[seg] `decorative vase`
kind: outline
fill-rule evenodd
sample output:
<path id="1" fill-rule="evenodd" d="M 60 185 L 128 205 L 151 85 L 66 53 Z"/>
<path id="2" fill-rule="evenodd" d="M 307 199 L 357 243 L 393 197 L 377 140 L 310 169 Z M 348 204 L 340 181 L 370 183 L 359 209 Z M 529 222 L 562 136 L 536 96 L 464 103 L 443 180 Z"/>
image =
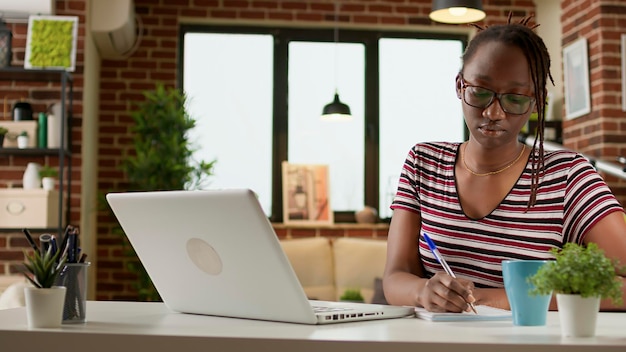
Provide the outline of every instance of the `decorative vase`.
<path id="1" fill-rule="evenodd" d="M 41 188 L 41 179 L 39 175 L 39 172 L 42 166 L 37 163 L 29 162 L 23 175 L 23 189 L 37 189 Z"/>
<path id="2" fill-rule="evenodd" d="M 17 137 L 17 145 L 19 149 L 23 149 L 28 148 L 29 141 L 29 137 L 27 136 L 21 136 L 21 135 Z"/>
<path id="3" fill-rule="evenodd" d="M 556 294 L 561 330 L 563 336 L 578 337 L 591 337 L 595 335 L 597 317 L 600 305 L 600 297 L 594 297 L 584 298 L 580 295 L 566 294 Z"/>
<path id="4" fill-rule="evenodd" d="M 25 299 L 28 325 L 31 328 L 57 328 L 61 326 L 63 315 L 63 310 L 66 292 L 66 287 L 60 286 L 55 286 L 51 288 L 39 288 L 30 286 L 24 288 Z"/>
<path id="5" fill-rule="evenodd" d="M 43 189 L 49 191 L 54 190 L 55 184 L 55 178 L 53 177 L 43 177 L 41 180 Z"/>

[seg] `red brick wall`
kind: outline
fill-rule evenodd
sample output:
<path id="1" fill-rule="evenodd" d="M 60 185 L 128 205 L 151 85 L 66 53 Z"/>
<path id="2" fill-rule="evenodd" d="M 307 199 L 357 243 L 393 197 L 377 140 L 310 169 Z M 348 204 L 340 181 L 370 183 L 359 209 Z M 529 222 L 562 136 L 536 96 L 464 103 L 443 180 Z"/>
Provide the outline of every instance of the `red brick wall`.
<path id="1" fill-rule="evenodd" d="M 614 160 L 618 156 L 626 156 L 626 113 L 622 109 L 620 37 L 626 27 L 626 1 L 595 0 L 565 0 L 561 2 L 562 12 L 562 46 L 565 47 L 580 38 L 587 38 L 590 74 L 591 113 L 573 120 L 563 121 L 564 133 L 564 143 L 566 147 L 580 151 L 592 157 L 607 160 Z M 626 206 L 626 182 L 610 175 L 603 175 L 622 204 Z"/>

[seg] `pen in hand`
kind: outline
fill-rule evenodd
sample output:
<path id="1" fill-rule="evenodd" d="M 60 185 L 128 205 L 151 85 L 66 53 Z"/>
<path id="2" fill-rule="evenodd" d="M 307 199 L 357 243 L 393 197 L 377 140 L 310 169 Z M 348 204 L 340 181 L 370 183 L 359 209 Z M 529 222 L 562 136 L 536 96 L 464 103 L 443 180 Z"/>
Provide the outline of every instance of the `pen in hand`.
<path id="1" fill-rule="evenodd" d="M 426 241 L 429 248 L 437 260 L 442 266 L 447 274 L 452 277 L 456 279 L 456 276 L 451 269 L 439 251 L 434 243 L 427 234 L 423 231 L 423 236 Z M 475 308 L 473 303 L 467 302 L 474 313 L 478 314 Z"/>

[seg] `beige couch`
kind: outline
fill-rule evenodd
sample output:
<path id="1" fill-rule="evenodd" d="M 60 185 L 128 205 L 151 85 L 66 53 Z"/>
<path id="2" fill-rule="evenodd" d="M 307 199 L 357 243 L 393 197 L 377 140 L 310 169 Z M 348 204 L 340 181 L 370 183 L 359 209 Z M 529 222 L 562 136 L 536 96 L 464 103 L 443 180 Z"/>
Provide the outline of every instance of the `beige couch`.
<path id="1" fill-rule="evenodd" d="M 381 279 L 383 274 L 386 256 L 386 241 L 382 240 L 344 237 L 336 238 L 313 237 L 306 238 L 281 240 L 281 244 L 295 271 L 308 297 L 312 299 L 329 300 L 338 300 L 346 289 L 359 289 L 366 302 L 385 303 L 382 291 Z"/>

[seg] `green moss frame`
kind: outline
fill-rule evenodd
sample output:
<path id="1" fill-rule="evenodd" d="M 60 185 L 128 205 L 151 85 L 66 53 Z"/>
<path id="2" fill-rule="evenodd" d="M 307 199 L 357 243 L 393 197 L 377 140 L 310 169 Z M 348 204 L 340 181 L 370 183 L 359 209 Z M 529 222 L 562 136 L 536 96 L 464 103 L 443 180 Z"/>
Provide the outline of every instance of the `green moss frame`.
<path id="1" fill-rule="evenodd" d="M 78 17 L 74 16 L 29 16 L 26 50 L 24 65 L 25 68 L 49 69 L 64 69 L 68 71 L 75 71 L 75 66 L 78 24 Z"/>

